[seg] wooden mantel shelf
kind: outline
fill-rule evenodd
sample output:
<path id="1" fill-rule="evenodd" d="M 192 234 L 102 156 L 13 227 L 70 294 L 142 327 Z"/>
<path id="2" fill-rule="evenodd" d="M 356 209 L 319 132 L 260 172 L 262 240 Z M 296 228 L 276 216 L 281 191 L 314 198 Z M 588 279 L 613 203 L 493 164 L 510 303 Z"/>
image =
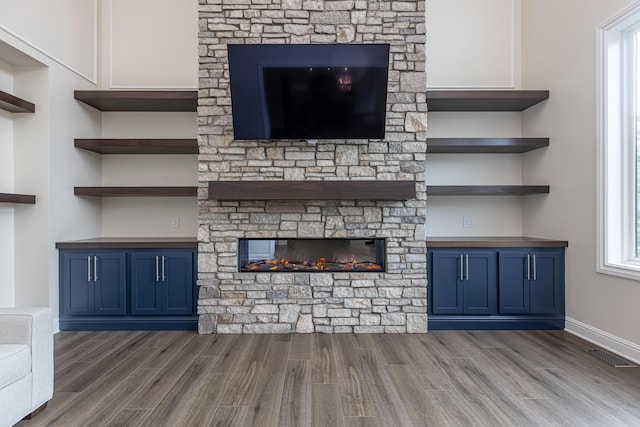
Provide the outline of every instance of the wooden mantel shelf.
<path id="1" fill-rule="evenodd" d="M 193 197 L 197 196 L 197 187 L 185 186 L 181 187 L 167 186 L 157 186 L 153 187 L 141 186 L 112 187 L 74 187 L 74 194 L 77 196 L 115 197 L 177 197 L 188 196 Z"/>
<path id="2" fill-rule="evenodd" d="M 34 195 L 17 194 L 11 193 L 0 193 L 0 203 L 28 204 L 36 204 L 36 196 Z"/>
<path id="3" fill-rule="evenodd" d="M 166 112 L 193 112 L 197 111 L 198 96 L 197 91 L 193 90 L 171 91 L 141 91 L 119 90 L 76 90 L 74 93 L 74 98 L 101 111 L 143 111 Z"/>
<path id="4" fill-rule="evenodd" d="M 427 101 L 428 111 L 432 112 L 455 111 L 522 111 L 549 98 L 549 90 L 427 90 Z"/>
<path id="5" fill-rule="evenodd" d="M 403 180 L 405 181 L 215 181 L 209 182 L 209 192 L 208 199 L 213 200 L 404 200 L 416 198 L 416 181 Z"/>
<path id="6" fill-rule="evenodd" d="M 508 196 L 517 195 L 515 196 L 538 194 L 549 194 L 549 185 L 454 185 L 437 185 L 435 186 L 427 186 L 427 195 L 432 196 L 481 196 L 503 195 Z"/>
<path id="7" fill-rule="evenodd" d="M 35 113 L 35 105 L 32 103 L 27 101 L 5 92 L 0 91 L 0 109 L 2 109 L 14 113 Z"/>
<path id="8" fill-rule="evenodd" d="M 75 147 L 102 154 L 198 154 L 198 144 L 197 139 L 128 139 L 82 139 L 78 138 L 73 141 Z"/>

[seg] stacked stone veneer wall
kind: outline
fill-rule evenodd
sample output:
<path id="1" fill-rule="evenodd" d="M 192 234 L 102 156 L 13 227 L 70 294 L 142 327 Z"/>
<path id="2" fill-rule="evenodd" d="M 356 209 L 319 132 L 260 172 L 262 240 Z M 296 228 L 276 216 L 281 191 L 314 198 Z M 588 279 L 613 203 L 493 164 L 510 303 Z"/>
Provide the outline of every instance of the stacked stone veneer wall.
<path id="1" fill-rule="evenodd" d="M 424 168 L 426 145 L 425 15 L 425 1 L 199 0 L 199 26 L 199 210 L 198 310 L 200 333 L 241 333 L 342 332 L 369 333 L 426 331 L 425 183 Z M 384 140 L 321 140 L 316 146 L 299 141 L 234 141 L 227 58 L 227 43 L 389 43 L 391 47 L 387 105 L 386 136 Z M 340 238 L 387 238 L 387 271 L 382 273 L 239 273 L 237 262 L 238 238 Z M 416 180 L 417 198 L 404 201 L 313 201 L 313 193 L 304 201 L 226 201 L 208 200 L 207 183 L 212 180 Z"/>

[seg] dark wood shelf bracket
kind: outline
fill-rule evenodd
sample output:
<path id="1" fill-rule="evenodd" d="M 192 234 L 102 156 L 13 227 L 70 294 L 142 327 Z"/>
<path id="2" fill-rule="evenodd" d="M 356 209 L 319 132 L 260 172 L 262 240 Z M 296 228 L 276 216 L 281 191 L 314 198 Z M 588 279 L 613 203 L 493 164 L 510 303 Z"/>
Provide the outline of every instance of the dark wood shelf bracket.
<path id="1" fill-rule="evenodd" d="M 102 154 L 198 154 L 198 144 L 197 139 L 139 139 L 82 139 L 78 138 L 73 141 L 75 147 Z"/>
<path id="2" fill-rule="evenodd" d="M 0 91 L 0 109 L 2 109 L 12 113 L 35 113 L 35 105 L 32 103 L 27 101 L 5 92 Z"/>
<path id="3" fill-rule="evenodd" d="M 549 138 L 427 138 L 427 153 L 495 153 L 523 153 L 545 147 L 549 145 Z"/>
<path id="4" fill-rule="evenodd" d="M 549 185 L 467 185 L 449 186 L 443 185 L 441 186 L 427 186 L 427 195 L 434 196 L 490 196 L 494 195 L 517 196 L 524 195 L 545 194 L 549 193 Z"/>
<path id="5" fill-rule="evenodd" d="M 522 111 L 549 98 L 549 90 L 427 90 L 427 107 L 430 112 L 459 111 Z"/>
<path id="6" fill-rule="evenodd" d="M 139 111 L 162 112 L 193 112 L 197 111 L 198 96 L 197 91 L 193 90 L 183 91 L 139 91 L 117 90 L 76 90 L 74 93 L 74 98 L 101 111 Z"/>
<path id="7" fill-rule="evenodd" d="M 187 187 L 160 186 L 152 187 L 128 186 L 126 187 L 74 187 L 74 195 L 79 196 L 112 197 L 181 197 L 186 196 L 193 197 L 197 196 L 197 186 Z"/>
<path id="8" fill-rule="evenodd" d="M 36 204 L 36 196 L 34 195 L 17 194 L 11 193 L 0 193 L 0 203 L 26 204 Z"/>

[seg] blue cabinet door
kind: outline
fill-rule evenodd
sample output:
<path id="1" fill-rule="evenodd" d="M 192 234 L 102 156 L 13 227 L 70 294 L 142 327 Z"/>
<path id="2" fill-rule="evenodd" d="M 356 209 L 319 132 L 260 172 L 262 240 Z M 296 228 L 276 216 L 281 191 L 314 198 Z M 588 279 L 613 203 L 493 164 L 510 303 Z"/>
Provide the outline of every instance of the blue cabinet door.
<path id="1" fill-rule="evenodd" d="M 93 276 L 91 272 L 92 260 L 93 253 L 60 251 L 60 268 L 61 278 L 60 283 L 62 287 L 60 305 L 62 309 L 62 313 L 68 315 L 91 315 L 95 313 L 94 304 L 94 289 Z"/>
<path id="2" fill-rule="evenodd" d="M 564 258 L 562 249 L 553 249 L 519 250 L 500 250 L 499 259 L 499 312 L 505 314 L 560 314 L 564 312 Z"/>
<path id="3" fill-rule="evenodd" d="M 463 260 L 465 265 L 463 269 L 464 273 L 462 282 L 463 288 L 463 314 L 480 315 L 496 314 L 497 296 L 496 253 L 492 251 L 470 250 L 464 253 Z"/>
<path id="4" fill-rule="evenodd" d="M 145 315 L 192 314 L 193 310 L 193 250 L 177 250 L 155 251 L 137 250 L 130 253 L 131 276 L 131 315 Z"/>
<path id="5" fill-rule="evenodd" d="M 431 299 L 428 303 L 431 307 L 432 314 L 462 314 L 463 310 L 463 289 L 460 278 L 465 273 L 460 269 L 464 268 L 461 262 L 460 252 L 455 251 L 437 250 L 431 251 L 431 277 L 429 277 L 429 285 L 431 288 Z"/>
<path id="6" fill-rule="evenodd" d="M 462 251 L 444 249 L 431 251 L 431 275 L 429 282 L 431 289 L 431 305 L 433 314 L 454 314 L 487 315 L 496 313 L 497 299 L 496 253 L 492 251 L 470 249 Z"/>
<path id="7" fill-rule="evenodd" d="M 499 285 L 499 312 L 505 314 L 525 314 L 530 312 L 530 298 L 528 273 L 530 266 L 528 260 L 529 250 L 517 250 L 501 250 L 498 257 L 499 269 L 498 277 Z"/>
<path id="8" fill-rule="evenodd" d="M 98 251 L 94 253 L 94 274 L 95 286 L 94 290 L 95 306 L 95 315 L 122 315 L 126 313 L 126 255 L 124 251 Z"/>
<path id="9" fill-rule="evenodd" d="M 123 251 L 60 251 L 61 285 L 61 305 L 63 314 L 76 316 L 89 315 L 121 315 L 126 313 L 126 258 Z"/>
<path id="10" fill-rule="evenodd" d="M 562 250 L 553 250 L 541 250 L 531 251 L 532 266 L 531 279 L 529 286 L 530 290 L 530 310 L 532 314 L 542 314 L 563 313 L 564 309 L 564 258 Z"/>
<path id="11" fill-rule="evenodd" d="M 163 311 L 167 314 L 191 314 L 193 311 L 193 251 L 172 250 L 164 252 L 164 271 L 165 275 L 164 280 L 165 289 Z"/>
<path id="12" fill-rule="evenodd" d="M 131 314 L 136 315 L 155 315 L 162 314 L 163 283 L 160 279 L 160 260 L 161 254 L 153 251 L 132 251 L 130 255 L 131 285 Z"/>

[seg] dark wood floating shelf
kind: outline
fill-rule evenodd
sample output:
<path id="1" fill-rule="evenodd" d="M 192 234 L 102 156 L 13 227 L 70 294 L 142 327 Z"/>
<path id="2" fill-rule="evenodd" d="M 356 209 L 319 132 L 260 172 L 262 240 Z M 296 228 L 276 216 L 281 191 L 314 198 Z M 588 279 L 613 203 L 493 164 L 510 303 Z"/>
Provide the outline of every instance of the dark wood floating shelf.
<path id="1" fill-rule="evenodd" d="M 448 111 L 522 111 L 540 102 L 549 98 L 549 90 L 459 90 L 427 90 L 427 104 L 429 112 Z"/>
<path id="2" fill-rule="evenodd" d="M 197 196 L 197 186 L 181 187 L 166 186 L 160 187 L 150 187 L 128 186 L 126 187 L 74 187 L 74 194 L 77 196 L 115 197 L 168 197 Z"/>
<path id="3" fill-rule="evenodd" d="M 416 198 L 415 181 L 404 181 L 223 181 L 209 182 L 209 200 L 215 200 L 404 200 Z"/>
<path id="4" fill-rule="evenodd" d="M 445 236 L 447 237 L 427 237 L 426 241 L 427 247 L 432 248 L 440 247 L 443 248 L 460 247 L 464 248 L 475 247 L 506 247 L 510 248 L 517 247 L 568 247 L 568 241 L 563 240 L 547 239 L 522 236 L 490 237 L 461 237 L 457 236 L 453 237 Z"/>
<path id="5" fill-rule="evenodd" d="M 427 186 L 427 195 L 436 196 L 452 196 L 499 195 L 522 195 L 545 194 L 549 193 L 549 186 L 545 185 L 469 185 L 447 186 Z"/>
<path id="6" fill-rule="evenodd" d="M 36 196 L 34 195 L 17 194 L 11 193 L 0 193 L 0 203 L 28 204 L 36 204 Z"/>
<path id="7" fill-rule="evenodd" d="M 56 242 L 55 247 L 59 249 L 114 249 L 133 248 L 138 249 L 169 248 L 198 248 L 198 240 L 194 237 L 101 237 L 63 242 Z"/>
<path id="8" fill-rule="evenodd" d="M 198 143 L 196 138 L 191 139 L 74 139 L 74 145 L 75 147 L 102 154 L 198 154 Z"/>
<path id="9" fill-rule="evenodd" d="M 549 138 L 427 138 L 427 153 L 522 153 L 545 147 L 549 145 Z"/>
<path id="10" fill-rule="evenodd" d="M 5 92 L 0 91 L 0 109 L 2 109 L 14 113 L 35 113 L 35 105 L 32 103 L 27 101 Z"/>
<path id="11" fill-rule="evenodd" d="M 139 91 L 117 90 L 76 90 L 74 93 L 74 98 L 101 111 L 139 111 L 170 112 L 193 112 L 197 111 L 198 96 L 197 91 L 193 90 L 185 91 Z"/>

